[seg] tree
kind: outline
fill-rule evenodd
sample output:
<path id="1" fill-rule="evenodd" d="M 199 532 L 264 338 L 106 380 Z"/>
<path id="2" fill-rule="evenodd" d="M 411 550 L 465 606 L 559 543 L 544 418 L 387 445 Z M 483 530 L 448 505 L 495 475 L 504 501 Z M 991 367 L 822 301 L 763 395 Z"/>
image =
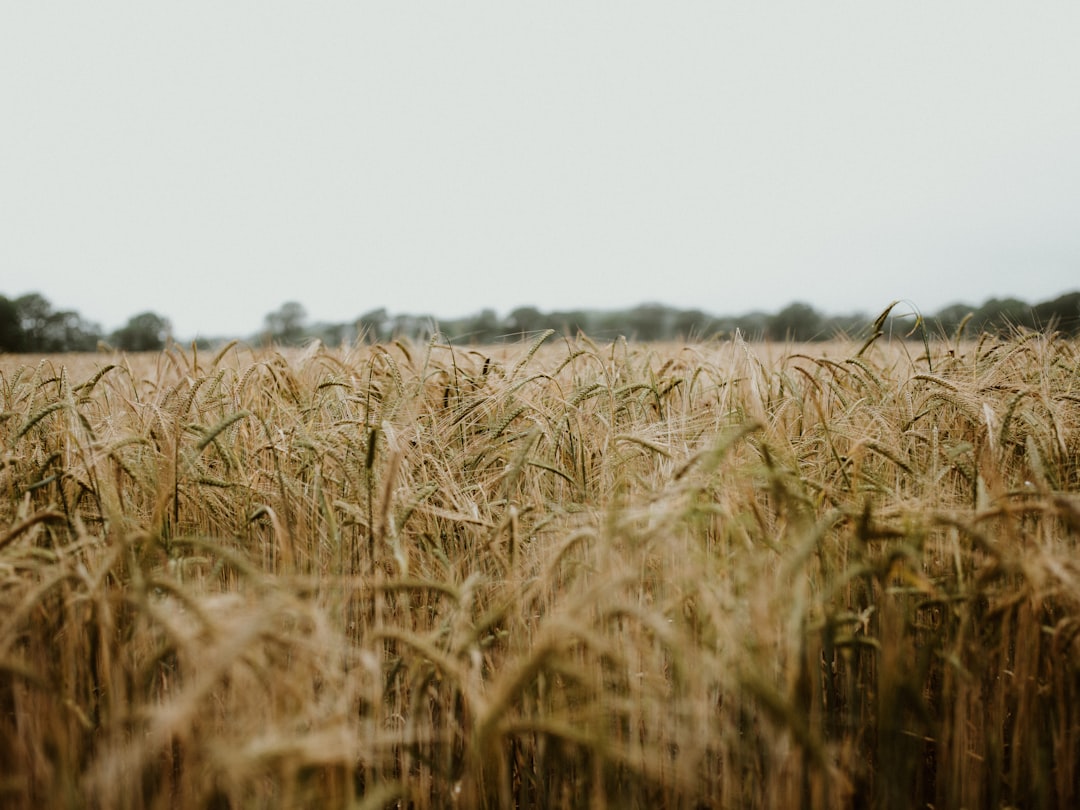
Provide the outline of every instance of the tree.
<path id="1" fill-rule="evenodd" d="M 531 306 L 515 308 L 510 314 L 507 321 L 507 327 L 511 332 L 523 335 L 542 330 L 547 326 L 548 318 L 536 308 Z"/>
<path id="2" fill-rule="evenodd" d="M 53 310 L 50 302 L 38 293 L 31 293 L 19 297 L 14 301 L 22 333 L 22 338 L 23 351 L 32 352 L 45 352 L 50 350 L 46 347 L 48 323 Z"/>
<path id="3" fill-rule="evenodd" d="M 1080 292 L 1072 292 L 1058 297 L 1052 300 L 1040 303 L 1033 308 L 1033 317 L 1038 327 L 1042 329 L 1051 328 L 1065 332 L 1073 335 L 1080 334 Z"/>
<path id="4" fill-rule="evenodd" d="M 1000 299 L 990 298 L 973 314 L 972 325 L 979 332 L 1007 332 L 1012 328 L 1019 326 L 1030 328 L 1034 326 L 1031 306 L 1020 300 L 1015 298 Z"/>
<path id="5" fill-rule="evenodd" d="M 21 332 L 21 352 L 55 353 L 73 351 L 93 351 L 101 337 L 101 331 L 98 325 L 85 321 L 76 311 L 68 310 L 54 312 L 49 301 L 38 293 L 31 293 L 19 297 L 14 303 Z"/>
<path id="6" fill-rule="evenodd" d="M 391 336 L 390 323 L 390 316 L 385 308 L 379 308 L 361 315 L 357 320 L 357 329 L 358 335 L 364 342 L 376 342 L 389 340 Z"/>
<path id="7" fill-rule="evenodd" d="M 718 321 L 699 309 L 681 310 L 675 313 L 672 324 L 673 337 L 678 337 L 684 339 L 700 339 L 708 336 L 716 332 L 718 328 Z"/>
<path id="8" fill-rule="evenodd" d="M 460 337 L 466 338 L 470 342 L 476 344 L 489 344 L 494 342 L 498 339 L 502 326 L 497 314 L 493 309 L 484 309 L 477 315 L 464 319 L 458 324 L 463 333 Z"/>
<path id="9" fill-rule="evenodd" d="M 667 322 L 671 313 L 669 309 L 661 304 L 647 303 L 638 306 L 627 312 L 622 313 L 622 318 L 626 328 L 636 340 L 649 341 L 659 340 L 670 336 L 670 329 Z"/>
<path id="10" fill-rule="evenodd" d="M 595 336 L 600 330 L 595 328 L 589 313 L 583 310 L 571 310 L 569 311 L 553 311 L 549 317 L 552 328 L 557 328 L 565 335 L 573 336 L 579 332 Z"/>
<path id="11" fill-rule="evenodd" d="M 955 303 L 941 309 L 931 321 L 936 323 L 939 331 L 943 336 L 952 337 L 956 334 L 957 330 L 969 315 L 973 315 L 976 308 L 964 303 Z"/>
<path id="12" fill-rule="evenodd" d="M 15 302 L 0 294 L 0 352 L 18 352 L 23 350 L 23 332 L 19 317 L 19 311 Z"/>
<path id="13" fill-rule="evenodd" d="M 171 326 L 168 320 L 152 312 L 148 311 L 131 317 L 126 325 L 112 334 L 111 339 L 115 346 L 121 350 L 134 352 L 149 351 L 160 351 L 165 345 L 171 331 Z"/>
<path id="14" fill-rule="evenodd" d="M 341 346 L 350 343 L 355 339 L 356 332 L 354 324 L 340 323 L 317 323 L 308 329 L 309 336 L 317 338 L 327 347 Z"/>
<path id="15" fill-rule="evenodd" d="M 300 303 L 293 301 L 285 303 L 276 311 L 267 315 L 265 319 L 266 330 L 271 340 L 282 345 L 295 345 L 300 343 L 305 336 L 305 329 L 304 325 L 307 317 L 306 311 Z"/>
<path id="16" fill-rule="evenodd" d="M 44 352 L 85 352 L 94 351 L 102 337 L 101 326 L 86 321 L 76 312 L 71 309 L 50 313 L 45 326 Z"/>
<path id="17" fill-rule="evenodd" d="M 800 302 L 796 302 L 789 305 L 768 320 L 767 333 L 770 338 L 776 340 L 789 340 L 797 342 L 811 341 L 821 337 L 821 317 L 810 305 Z"/>

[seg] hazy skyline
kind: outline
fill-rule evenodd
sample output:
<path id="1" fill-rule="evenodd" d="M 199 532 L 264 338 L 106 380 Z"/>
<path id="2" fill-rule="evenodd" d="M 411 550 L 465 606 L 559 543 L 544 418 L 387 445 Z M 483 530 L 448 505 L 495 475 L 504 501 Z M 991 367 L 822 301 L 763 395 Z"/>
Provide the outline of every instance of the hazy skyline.
<path id="1" fill-rule="evenodd" d="M 826 2 L 810 4 L 624 3 L 460 4 L 132 3 L 6 4 L 0 12 L 0 217 L 0 293 L 13 297 L 32 290 L 111 329 L 147 308 L 171 318 L 177 335 L 249 334 L 286 300 L 300 301 L 314 320 L 346 321 L 377 307 L 450 318 L 489 308 L 616 308 L 652 301 L 725 315 L 805 301 L 825 312 L 878 311 L 892 299 L 908 299 L 925 311 L 996 296 L 1038 301 L 1080 286 L 1080 48 L 1080 6 L 980 3 L 877 5 Z"/>

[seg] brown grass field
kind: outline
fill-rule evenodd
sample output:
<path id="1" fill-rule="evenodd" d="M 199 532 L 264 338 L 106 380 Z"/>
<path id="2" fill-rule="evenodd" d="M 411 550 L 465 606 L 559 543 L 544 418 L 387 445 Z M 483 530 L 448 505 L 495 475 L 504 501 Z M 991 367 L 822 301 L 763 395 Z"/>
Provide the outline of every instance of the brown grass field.
<path id="1" fill-rule="evenodd" d="M 492 349 L 403 343 L 282 353 L 231 345 L 214 356 L 175 347 L 155 356 L 0 357 L 0 807 L 133 808 L 1074 808 L 1080 796 L 1080 346 L 1061 338 L 1020 334 L 965 343 L 838 343 L 810 346 L 750 345 L 738 340 L 658 345 L 553 338 Z"/>

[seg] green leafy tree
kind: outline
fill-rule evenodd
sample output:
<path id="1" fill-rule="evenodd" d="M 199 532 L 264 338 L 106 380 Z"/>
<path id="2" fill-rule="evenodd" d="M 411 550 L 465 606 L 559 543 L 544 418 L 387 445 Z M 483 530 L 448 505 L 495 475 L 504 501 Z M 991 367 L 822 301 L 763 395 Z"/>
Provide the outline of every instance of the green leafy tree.
<path id="1" fill-rule="evenodd" d="M 572 310 L 568 311 L 554 311 L 549 317 L 552 327 L 557 329 L 564 334 L 572 336 L 580 332 L 590 335 L 596 335 L 600 331 L 593 322 L 588 312 L 581 310 Z"/>
<path id="2" fill-rule="evenodd" d="M 18 352 L 23 350 L 23 332 L 16 303 L 4 296 L 0 295 L 0 352 Z"/>
<path id="3" fill-rule="evenodd" d="M 1052 328 L 1074 335 L 1080 334 L 1080 292 L 1072 292 L 1039 304 L 1033 307 L 1033 319 L 1039 329 Z"/>
<path id="4" fill-rule="evenodd" d="M 309 335 L 317 338 L 327 347 L 341 346 L 351 341 L 355 336 L 355 330 L 353 325 L 345 323 L 318 323 L 308 329 Z"/>
<path id="5" fill-rule="evenodd" d="M 797 342 L 809 341 L 821 338 L 822 317 L 810 305 L 800 302 L 796 302 L 789 305 L 768 319 L 767 334 L 773 340 L 789 340 Z"/>
<path id="6" fill-rule="evenodd" d="M 48 337 L 48 329 L 50 318 L 52 314 L 52 304 L 39 293 L 29 293 L 14 300 L 23 337 L 23 351 L 32 352 L 42 352 L 49 351 L 46 345 Z"/>
<path id="7" fill-rule="evenodd" d="M 390 316 L 385 308 L 379 308 L 361 315 L 357 320 L 357 331 L 360 338 L 368 342 L 388 341 L 391 337 Z"/>
<path id="8" fill-rule="evenodd" d="M 973 320 L 974 327 L 981 331 L 1004 333 L 1017 326 L 1033 327 L 1032 310 L 1030 305 L 1016 298 L 999 299 L 991 298 L 984 303 L 975 313 Z"/>
<path id="9" fill-rule="evenodd" d="M 672 318 L 672 334 L 668 337 L 679 337 L 685 339 L 703 337 L 709 333 L 713 319 L 700 310 L 694 309 L 690 310 L 682 310 L 675 312 Z"/>
<path id="10" fill-rule="evenodd" d="M 485 344 L 496 342 L 503 328 L 496 312 L 491 309 L 484 309 L 478 315 L 461 320 L 457 328 L 461 330 L 461 336 L 472 343 Z"/>
<path id="11" fill-rule="evenodd" d="M 131 317 L 126 325 L 112 334 L 111 339 L 114 345 L 121 350 L 134 352 L 147 351 L 159 351 L 164 348 L 171 331 L 171 325 L 167 319 L 155 313 L 147 311 Z"/>
<path id="12" fill-rule="evenodd" d="M 73 351 L 93 351 L 102 335 L 100 327 L 83 319 L 77 312 L 71 310 L 53 311 L 51 303 L 37 292 L 18 297 L 14 302 L 22 335 L 21 350 L 26 352 L 55 353 Z"/>
<path id="13" fill-rule="evenodd" d="M 508 331 L 518 334 L 525 334 L 543 330 L 547 326 L 548 318 L 535 307 L 528 306 L 514 309 L 510 314 L 507 321 Z"/>
<path id="14" fill-rule="evenodd" d="M 960 325 L 969 314 L 973 316 L 976 308 L 964 303 L 955 303 L 943 308 L 933 317 L 932 322 L 936 324 L 938 333 L 946 337 L 953 337 Z M 972 325 L 969 320 L 966 329 Z"/>
<path id="15" fill-rule="evenodd" d="M 265 325 L 268 336 L 272 341 L 284 345 L 297 345 L 306 337 L 305 324 L 307 317 L 306 311 L 300 303 L 293 301 L 284 303 L 277 311 L 268 314 L 265 318 Z"/>
<path id="16" fill-rule="evenodd" d="M 629 332 L 635 339 L 645 341 L 654 341 L 669 337 L 671 333 L 668 323 L 671 310 L 659 304 L 650 303 L 640 305 L 624 313 L 623 318 Z"/>
<path id="17" fill-rule="evenodd" d="M 85 320 L 74 310 L 63 310 L 51 314 L 47 320 L 45 332 L 46 338 L 44 352 L 85 352 L 94 351 L 103 336 L 101 329 L 98 325 Z"/>

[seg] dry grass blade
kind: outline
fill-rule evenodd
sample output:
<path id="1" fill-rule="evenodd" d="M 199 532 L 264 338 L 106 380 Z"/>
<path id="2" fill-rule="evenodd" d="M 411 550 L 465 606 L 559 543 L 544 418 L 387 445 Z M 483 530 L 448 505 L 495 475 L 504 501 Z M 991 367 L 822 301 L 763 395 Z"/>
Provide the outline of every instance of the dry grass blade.
<path id="1" fill-rule="evenodd" d="M 2 534 L 0 534 L 0 550 L 8 545 L 35 526 L 43 522 L 66 522 L 66 517 L 62 514 L 53 510 L 44 510 L 24 519 L 15 524 Z"/>

